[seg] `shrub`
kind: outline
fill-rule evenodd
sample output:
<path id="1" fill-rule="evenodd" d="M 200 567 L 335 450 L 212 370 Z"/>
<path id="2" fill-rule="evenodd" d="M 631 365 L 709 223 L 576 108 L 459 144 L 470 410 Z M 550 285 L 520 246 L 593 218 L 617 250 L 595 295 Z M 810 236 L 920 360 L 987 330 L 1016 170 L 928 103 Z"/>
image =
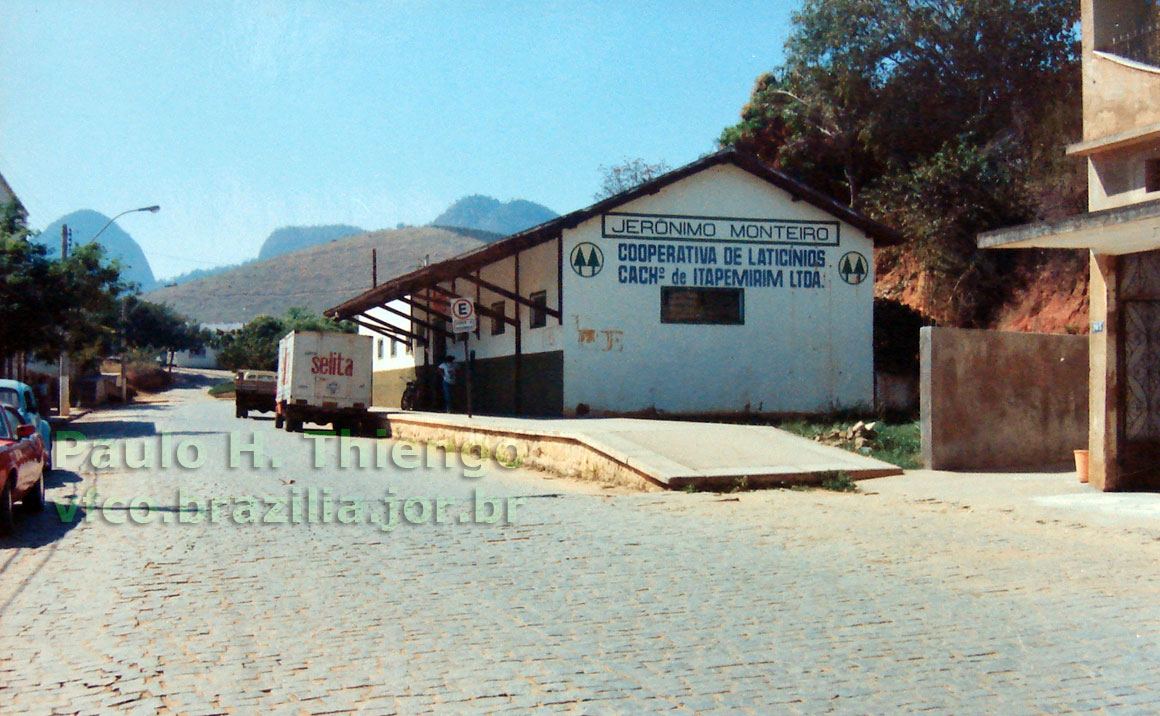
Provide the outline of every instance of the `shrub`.
<path id="1" fill-rule="evenodd" d="M 171 376 L 155 362 L 145 361 L 131 361 L 126 368 L 126 378 L 130 388 L 136 391 L 149 393 L 158 392 L 168 387 L 171 382 Z"/>

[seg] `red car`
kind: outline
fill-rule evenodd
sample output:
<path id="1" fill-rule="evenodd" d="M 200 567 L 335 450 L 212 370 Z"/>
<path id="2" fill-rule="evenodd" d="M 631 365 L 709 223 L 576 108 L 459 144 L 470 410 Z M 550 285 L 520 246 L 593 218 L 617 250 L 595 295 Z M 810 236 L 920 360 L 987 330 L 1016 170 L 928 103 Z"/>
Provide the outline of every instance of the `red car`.
<path id="1" fill-rule="evenodd" d="M 36 511 L 43 509 L 45 502 L 45 468 L 48 454 L 35 426 L 25 423 L 18 412 L 13 407 L 0 405 L 0 534 L 11 534 L 14 528 L 14 503 L 19 499 L 27 510 Z"/>

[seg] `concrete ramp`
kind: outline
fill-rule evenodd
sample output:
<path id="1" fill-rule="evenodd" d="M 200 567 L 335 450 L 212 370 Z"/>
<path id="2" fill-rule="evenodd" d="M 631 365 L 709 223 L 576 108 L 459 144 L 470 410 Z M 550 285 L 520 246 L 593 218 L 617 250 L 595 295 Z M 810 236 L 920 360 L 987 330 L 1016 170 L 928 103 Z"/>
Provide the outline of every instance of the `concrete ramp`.
<path id="1" fill-rule="evenodd" d="M 743 478 L 750 487 L 816 483 L 838 470 L 855 480 L 901 474 L 901 468 L 838 448 L 825 446 L 772 427 L 641 419 L 560 419 L 469 417 L 464 415 L 383 411 L 394 436 L 422 441 L 435 440 L 492 445 L 502 440 L 516 445 L 527 465 L 577 477 L 630 486 L 680 489 L 691 485 L 700 488 L 730 488 Z"/>

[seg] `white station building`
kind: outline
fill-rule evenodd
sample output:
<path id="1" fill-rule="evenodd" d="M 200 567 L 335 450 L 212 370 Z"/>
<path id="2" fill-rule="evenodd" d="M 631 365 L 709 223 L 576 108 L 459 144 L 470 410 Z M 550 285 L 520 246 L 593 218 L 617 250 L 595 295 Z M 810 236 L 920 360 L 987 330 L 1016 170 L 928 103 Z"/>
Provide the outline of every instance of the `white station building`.
<path id="1" fill-rule="evenodd" d="M 742 153 L 726 149 L 615 196 L 472 251 L 389 280 L 327 312 L 333 318 L 357 321 L 361 332 L 376 336 L 373 360 L 376 405 L 397 406 L 408 380 L 430 381 L 430 394 L 441 399 L 434 367 L 448 351 L 458 360 L 459 377 L 452 409 L 464 408 L 464 385 L 469 371 L 475 412 L 487 414 L 559 415 L 620 414 L 655 410 L 675 414 L 741 412 L 811 413 L 873 404 L 873 298 L 874 248 L 901 241 L 895 232 Z M 474 332 L 454 335 L 447 305 L 456 296 L 473 301 L 479 321 Z"/>

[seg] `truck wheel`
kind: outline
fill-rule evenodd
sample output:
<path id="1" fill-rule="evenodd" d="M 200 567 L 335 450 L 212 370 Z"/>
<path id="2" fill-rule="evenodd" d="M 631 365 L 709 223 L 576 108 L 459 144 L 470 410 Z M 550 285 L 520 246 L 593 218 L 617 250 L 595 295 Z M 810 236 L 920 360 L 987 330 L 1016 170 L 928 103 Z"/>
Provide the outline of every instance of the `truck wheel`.
<path id="1" fill-rule="evenodd" d="M 43 468 L 37 482 L 29 492 L 25 496 L 22 502 L 22 506 L 29 512 L 38 512 L 42 511 L 45 505 L 45 472 Z"/>
<path id="2" fill-rule="evenodd" d="M 14 521 L 13 496 L 12 492 L 15 479 L 15 474 L 6 481 L 2 490 L 0 490 L 0 535 L 10 535 L 14 530 Z"/>

